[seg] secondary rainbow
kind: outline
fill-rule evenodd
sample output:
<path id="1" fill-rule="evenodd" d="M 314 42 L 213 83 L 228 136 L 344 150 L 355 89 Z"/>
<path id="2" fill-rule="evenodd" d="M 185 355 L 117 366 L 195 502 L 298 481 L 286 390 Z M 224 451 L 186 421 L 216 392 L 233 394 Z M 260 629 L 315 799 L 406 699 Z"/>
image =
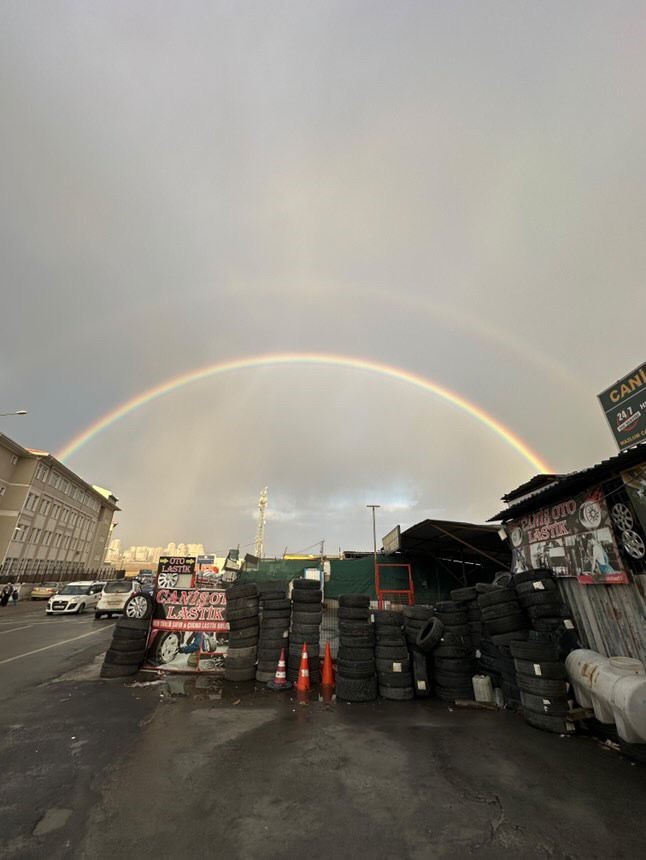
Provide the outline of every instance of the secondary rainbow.
<path id="1" fill-rule="evenodd" d="M 350 369 L 378 374 L 384 377 L 409 384 L 428 393 L 435 395 L 467 413 L 494 432 L 540 472 L 551 472 L 550 467 L 529 445 L 510 429 L 479 406 L 453 391 L 425 377 L 393 366 L 363 358 L 333 354 L 303 353 L 280 353 L 245 357 L 213 364 L 178 375 L 140 393 L 103 415 L 68 442 L 56 455 L 58 459 L 65 460 L 71 457 L 90 441 L 121 419 L 149 403 L 188 385 L 222 374 L 255 368 L 289 365 L 312 365 Z"/>

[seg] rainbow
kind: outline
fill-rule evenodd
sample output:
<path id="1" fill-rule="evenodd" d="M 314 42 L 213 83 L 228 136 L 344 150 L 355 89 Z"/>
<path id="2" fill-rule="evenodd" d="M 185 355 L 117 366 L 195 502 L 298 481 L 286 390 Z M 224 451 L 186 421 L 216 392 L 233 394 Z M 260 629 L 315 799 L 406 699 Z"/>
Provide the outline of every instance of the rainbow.
<path id="1" fill-rule="evenodd" d="M 149 403 L 183 387 L 218 375 L 247 369 L 288 365 L 311 365 L 343 368 L 372 373 L 408 384 L 439 397 L 470 415 L 495 433 L 517 452 L 539 472 L 552 472 L 548 464 L 515 433 L 476 404 L 427 378 L 393 366 L 366 359 L 334 354 L 302 353 L 279 353 L 246 357 L 213 364 L 178 375 L 140 393 L 103 415 L 68 442 L 55 456 L 60 460 L 66 460 L 74 455 L 91 440 L 121 419 Z"/>

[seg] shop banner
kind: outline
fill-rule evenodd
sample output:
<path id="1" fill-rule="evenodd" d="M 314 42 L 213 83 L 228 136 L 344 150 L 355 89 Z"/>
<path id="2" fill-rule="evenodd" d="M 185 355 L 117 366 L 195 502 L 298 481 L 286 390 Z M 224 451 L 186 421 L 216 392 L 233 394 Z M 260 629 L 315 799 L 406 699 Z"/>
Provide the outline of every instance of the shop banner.
<path id="1" fill-rule="evenodd" d="M 163 556 L 159 558 L 156 583 L 157 587 L 191 587 L 195 585 L 195 576 L 196 558 L 184 556 Z"/>
<path id="2" fill-rule="evenodd" d="M 604 411 L 619 448 L 623 449 L 646 439 L 646 362 L 597 396 Z"/>
<path id="3" fill-rule="evenodd" d="M 512 569 L 517 572 L 524 570 L 543 567 L 551 569 L 556 577 L 575 577 L 583 584 L 615 584 L 628 582 L 614 538 L 609 514 L 602 489 L 598 487 L 591 490 L 537 511 L 517 520 L 511 521 L 505 525 L 512 549 Z"/>
<path id="4" fill-rule="evenodd" d="M 171 588 L 157 587 L 154 593 L 154 608 L 152 626 L 147 648 L 146 667 L 151 668 L 185 672 L 222 670 L 224 663 L 224 656 L 228 647 L 228 624 L 225 619 L 226 591 L 209 588 Z"/>

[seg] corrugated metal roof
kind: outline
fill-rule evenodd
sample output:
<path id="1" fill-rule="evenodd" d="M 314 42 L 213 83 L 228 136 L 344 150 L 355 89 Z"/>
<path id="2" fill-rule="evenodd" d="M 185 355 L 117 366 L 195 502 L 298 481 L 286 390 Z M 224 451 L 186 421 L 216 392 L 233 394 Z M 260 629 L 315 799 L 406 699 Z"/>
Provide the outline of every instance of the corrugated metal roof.
<path id="1" fill-rule="evenodd" d="M 604 480 L 618 473 L 634 466 L 640 465 L 646 462 L 646 443 L 641 443 L 585 469 L 560 476 L 556 476 L 558 480 L 550 484 L 545 488 L 534 493 L 529 497 L 509 506 L 489 519 L 488 522 L 509 520 L 561 498 L 566 494 L 573 494 L 591 485 Z"/>

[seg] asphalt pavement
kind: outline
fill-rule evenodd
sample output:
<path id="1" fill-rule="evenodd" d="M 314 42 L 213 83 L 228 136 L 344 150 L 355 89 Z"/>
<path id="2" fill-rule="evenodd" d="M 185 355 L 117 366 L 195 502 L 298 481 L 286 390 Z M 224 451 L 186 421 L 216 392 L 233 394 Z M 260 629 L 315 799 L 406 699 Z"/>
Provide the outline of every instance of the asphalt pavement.
<path id="1" fill-rule="evenodd" d="M 646 770 L 589 736 L 561 737 L 530 728 L 517 713 L 452 709 L 437 700 L 352 705 L 321 700 L 316 690 L 301 703 L 293 692 L 273 693 L 261 685 L 224 683 L 218 679 L 175 676 L 163 680 L 146 672 L 127 682 L 99 680 L 99 667 L 112 625 L 89 616 L 71 619 L 45 618 L 43 605 L 26 605 L 0 612 L 0 765 L 0 857 L 5 858 L 169 858 L 225 856 L 242 860 L 266 858 L 465 858 L 632 858 L 643 855 L 643 811 L 646 806 Z"/>

